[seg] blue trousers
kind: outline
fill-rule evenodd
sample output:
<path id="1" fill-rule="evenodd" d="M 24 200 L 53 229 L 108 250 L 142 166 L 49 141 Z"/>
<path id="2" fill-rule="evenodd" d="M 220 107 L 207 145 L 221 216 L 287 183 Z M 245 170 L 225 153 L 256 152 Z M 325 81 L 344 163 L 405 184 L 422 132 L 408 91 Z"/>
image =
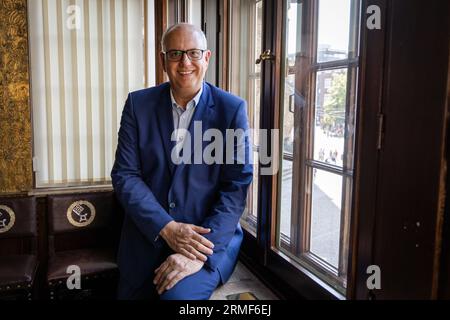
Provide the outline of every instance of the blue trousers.
<path id="1" fill-rule="evenodd" d="M 153 284 L 153 278 L 148 279 L 141 287 L 137 288 L 132 286 L 122 277 L 120 278 L 117 296 L 119 300 L 150 300 L 154 299 L 169 300 L 205 300 L 209 299 L 213 292 L 219 285 L 221 281 L 219 272 L 216 270 L 212 271 L 207 268 L 203 267 L 200 271 L 181 280 L 171 289 L 158 296 L 155 286 Z"/>

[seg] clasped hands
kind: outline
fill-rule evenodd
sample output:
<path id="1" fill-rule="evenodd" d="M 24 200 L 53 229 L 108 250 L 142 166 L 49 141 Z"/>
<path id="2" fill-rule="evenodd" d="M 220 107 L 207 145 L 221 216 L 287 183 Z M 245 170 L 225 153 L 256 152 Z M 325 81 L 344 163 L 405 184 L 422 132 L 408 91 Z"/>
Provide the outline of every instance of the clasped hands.
<path id="1" fill-rule="evenodd" d="M 175 253 L 169 256 L 155 271 L 155 277 L 153 282 L 156 286 L 158 294 L 162 294 L 165 290 L 169 290 L 178 282 L 185 277 L 197 272 L 203 267 L 204 263 L 207 259 L 207 255 L 213 255 L 214 244 L 202 235 L 210 232 L 210 229 L 195 225 L 171 221 L 160 232 L 161 236 Z"/>

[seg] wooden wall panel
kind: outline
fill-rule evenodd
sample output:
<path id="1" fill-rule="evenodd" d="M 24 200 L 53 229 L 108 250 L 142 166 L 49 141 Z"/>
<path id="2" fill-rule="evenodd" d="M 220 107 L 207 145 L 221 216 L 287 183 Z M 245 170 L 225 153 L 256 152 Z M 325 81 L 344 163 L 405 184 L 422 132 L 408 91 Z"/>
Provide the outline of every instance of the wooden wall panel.
<path id="1" fill-rule="evenodd" d="M 30 190 L 32 186 L 32 144 L 31 136 L 32 132 L 30 111 L 29 94 L 28 49 L 26 0 L 1 0 L 0 5 L 0 133 L 0 193 L 17 193 Z"/>
<path id="2" fill-rule="evenodd" d="M 448 1 L 430 1 L 425 4 L 419 0 L 409 1 L 389 1 L 389 38 L 386 54 L 382 110 L 384 117 L 383 142 L 379 161 L 376 198 L 376 219 L 374 224 L 373 263 L 381 268 L 381 290 L 374 290 L 375 299 L 429 299 L 436 298 L 437 260 L 441 243 L 442 201 L 441 191 L 443 160 L 447 86 L 448 42 L 448 19 L 449 5 Z"/>

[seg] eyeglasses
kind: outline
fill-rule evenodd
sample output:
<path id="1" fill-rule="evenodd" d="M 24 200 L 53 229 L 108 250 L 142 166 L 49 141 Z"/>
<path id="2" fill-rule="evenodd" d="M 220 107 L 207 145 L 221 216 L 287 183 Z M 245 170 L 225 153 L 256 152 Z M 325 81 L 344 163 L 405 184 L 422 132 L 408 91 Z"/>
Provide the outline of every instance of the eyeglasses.
<path id="1" fill-rule="evenodd" d="M 203 58 L 203 53 L 207 50 L 197 49 L 191 49 L 186 51 L 182 50 L 170 50 L 166 52 L 163 52 L 166 56 L 168 60 L 173 61 L 179 61 L 183 58 L 183 54 L 186 54 L 188 58 L 192 61 L 197 61 Z"/>

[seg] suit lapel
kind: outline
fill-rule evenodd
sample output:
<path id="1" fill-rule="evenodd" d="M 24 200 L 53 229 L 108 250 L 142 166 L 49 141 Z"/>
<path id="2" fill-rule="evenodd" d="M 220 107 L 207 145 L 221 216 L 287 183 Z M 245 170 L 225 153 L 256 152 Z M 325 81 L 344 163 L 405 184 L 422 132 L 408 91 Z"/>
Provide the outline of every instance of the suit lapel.
<path id="1" fill-rule="evenodd" d="M 158 124 L 161 137 L 169 168 L 171 174 L 173 177 L 175 166 L 171 159 L 171 152 L 174 146 L 175 146 L 175 142 L 171 140 L 171 136 L 174 129 L 172 109 L 171 105 L 170 92 L 170 87 L 168 84 L 163 90 L 160 99 L 159 107 L 157 109 Z"/>

